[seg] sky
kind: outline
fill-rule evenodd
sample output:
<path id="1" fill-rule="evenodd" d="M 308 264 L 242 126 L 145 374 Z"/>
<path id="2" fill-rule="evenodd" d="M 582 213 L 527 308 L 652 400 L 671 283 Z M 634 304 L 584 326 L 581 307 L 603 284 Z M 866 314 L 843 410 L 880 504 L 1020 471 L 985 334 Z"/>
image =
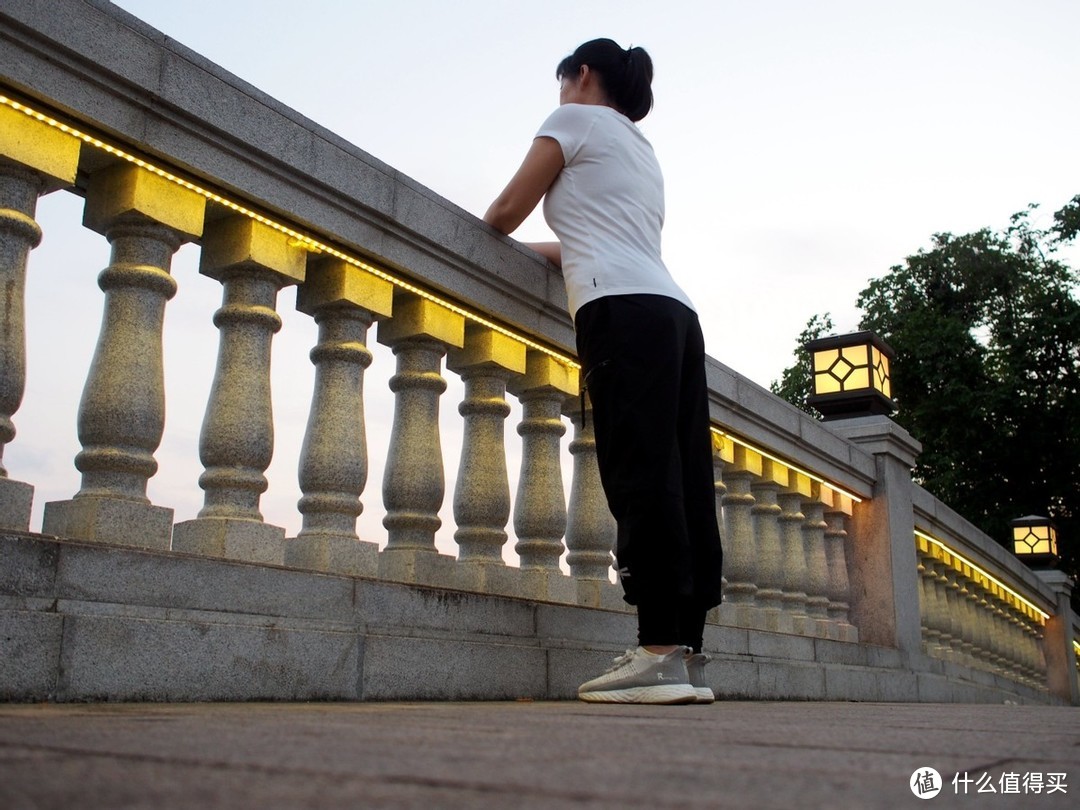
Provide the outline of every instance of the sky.
<path id="1" fill-rule="evenodd" d="M 791 363 L 796 338 L 812 314 L 830 312 L 840 333 L 858 327 L 857 295 L 868 283 L 931 242 L 931 234 L 1005 227 L 1011 214 L 1037 202 L 1037 226 L 1080 191 L 1080 107 L 1075 101 L 1080 68 L 1080 4 L 1072 0 L 908 0 L 902 3 L 861 0 L 668 1 L 551 0 L 542 4 L 500 0 L 306 0 L 120 0 L 119 6 L 479 217 L 518 166 L 537 128 L 559 100 L 554 65 L 581 42 L 601 35 L 648 49 L 655 63 L 655 109 L 641 124 L 663 167 L 666 184 L 665 260 L 700 312 L 708 354 L 765 387 Z M 77 491 L 75 418 L 102 313 L 95 277 L 109 262 L 105 239 L 81 227 L 81 200 L 61 191 L 38 203 L 44 241 L 31 255 L 28 288 L 29 371 L 26 398 L 14 421 L 20 433 L 4 455 L 11 477 L 36 484 L 34 529 L 45 501 L 68 499 Z M 181 288 L 167 310 L 165 337 L 168 421 L 149 497 L 190 520 L 201 505 L 197 441 L 218 345 L 210 317 L 220 302 L 220 285 L 197 273 L 198 247 L 189 244 L 176 255 L 171 269 Z M 278 299 L 285 325 L 274 339 L 276 449 L 263 509 L 267 521 L 298 531 L 296 464 L 310 400 L 313 323 L 293 311 L 294 292 L 286 289 Z M 392 356 L 375 346 L 366 389 L 371 465 L 360 528 L 363 539 L 382 539 L 378 493 L 393 404 L 384 383 L 392 372 Z M 453 553 L 450 505 L 460 443 L 460 383 L 450 373 L 442 407 L 447 494 L 439 546 Z M 525 241 L 552 239 L 538 210 L 514 235 Z M 516 486 L 514 425 L 521 415 L 516 407 L 508 422 L 512 486 Z"/>

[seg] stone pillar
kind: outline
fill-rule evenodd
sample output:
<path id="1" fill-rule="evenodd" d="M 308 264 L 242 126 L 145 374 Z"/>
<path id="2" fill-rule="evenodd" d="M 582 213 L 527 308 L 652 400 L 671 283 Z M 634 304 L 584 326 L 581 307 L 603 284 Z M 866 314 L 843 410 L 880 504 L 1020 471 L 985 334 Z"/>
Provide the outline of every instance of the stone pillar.
<path id="1" fill-rule="evenodd" d="M 920 606 L 922 641 L 922 650 L 927 656 L 931 655 L 937 643 L 938 631 L 932 613 L 937 599 L 933 593 L 934 583 L 933 561 L 925 549 L 920 548 L 917 555 L 918 561 L 917 569 L 920 577 Z"/>
<path id="2" fill-rule="evenodd" d="M 960 650 L 962 661 L 969 667 L 974 660 L 975 639 L 974 614 L 974 603 L 972 597 L 973 584 L 970 577 L 971 569 L 964 563 L 957 579 L 958 589 L 958 610 L 961 617 L 960 631 L 961 635 Z"/>
<path id="3" fill-rule="evenodd" d="M 805 517 L 802 528 L 806 552 L 807 568 L 806 590 L 807 594 L 807 613 L 813 624 L 815 634 L 822 637 L 838 638 L 837 628 L 829 618 L 829 566 L 827 556 L 825 536 L 827 525 L 824 519 L 824 505 L 817 497 L 820 491 L 820 485 L 815 482 L 813 488 L 813 496 L 802 501 L 802 511 Z"/>
<path id="4" fill-rule="evenodd" d="M 787 482 L 787 468 L 757 455 L 756 464 L 759 477 L 752 483 L 751 488 L 755 503 L 752 508 L 757 556 L 757 601 L 763 611 L 765 629 L 775 632 L 793 633 L 794 627 L 791 614 L 783 611 L 784 555 L 779 520 L 782 510 L 777 501 L 781 481 Z"/>
<path id="5" fill-rule="evenodd" d="M 621 597 L 609 578 L 617 532 L 617 526 L 608 506 L 598 469 L 591 405 L 586 395 L 585 409 L 581 410 L 579 397 L 572 397 L 568 402 L 576 434 L 568 447 L 574 461 L 566 531 L 567 561 L 577 586 L 579 604 L 595 607 L 599 607 Z"/>
<path id="6" fill-rule="evenodd" d="M 964 659 L 963 650 L 964 621 L 965 617 L 964 610 L 966 599 L 961 594 L 961 590 L 958 579 L 958 573 L 955 568 L 955 560 L 951 560 L 944 571 L 947 609 L 951 628 L 951 633 L 949 641 L 951 647 L 950 660 L 961 663 Z"/>
<path id="7" fill-rule="evenodd" d="M 378 543 L 359 540 L 355 523 L 363 508 L 360 498 L 367 480 L 368 466 L 363 389 L 364 373 L 373 358 L 366 345 L 369 326 L 376 318 L 391 316 L 393 286 L 388 282 L 338 259 L 321 257 L 308 262 L 306 276 L 297 293 L 297 310 L 313 316 L 319 328 L 318 343 L 309 354 L 316 370 L 311 408 L 299 463 L 299 484 L 303 494 L 297 506 L 304 519 L 298 537 L 286 540 L 283 558 L 286 565 L 358 576 L 376 576 L 378 569 Z"/>
<path id="8" fill-rule="evenodd" d="M 0 530 L 29 531 L 34 488 L 31 484 L 9 478 L 2 461 L 4 447 L 17 435 L 12 418 L 21 404 L 25 389 L 26 338 L 25 333 L 25 282 L 28 253 L 41 240 L 41 230 L 34 218 L 38 196 L 74 184 L 80 153 L 80 140 L 5 105 L 0 107 L 0 448 Z"/>
<path id="9" fill-rule="evenodd" d="M 953 611 L 953 601 L 950 597 L 950 587 L 948 573 L 950 562 L 946 552 L 939 550 L 940 554 L 935 554 L 935 589 L 937 602 L 938 636 L 937 656 L 944 660 L 953 661 L 956 644 L 956 618 Z"/>
<path id="10" fill-rule="evenodd" d="M 724 524 L 723 511 L 724 498 L 727 492 L 727 485 L 724 479 L 723 472 L 725 466 L 734 460 L 734 451 L 733 442 L 712 432 L 712 452 L 714 492 L 714 510 L 716 523 L 723 543 L 722 528 Z M 725 614 L 722 603 L 708 610 L 706 621 L 713 624 L 723 624 Z M 722 566 L 721 586 L 722 593 L 726 593 L 728 587 L 727 568 Z"/>
<path id="11" fill-rule="evenodd" d="M 992 608 L 989 594 L 987 590 L 990 583 L 983 574 L 978 577 L 979 588 L 976 597 L 976 617 L 974 630 L 979 642 L 975 651 L 976 658 L 981 668 L 989 670 L 993 669 L 995 658 L 994 648 L 995 644 Z"/>
<path id="12" fill-rule="evenodd" d="M 801 635 L 814 635 L 814 628 L 807 614 L 807 594 L 809 570 L 803 528 L 805 517 L 801 510 L 804 496 L 810 494 L 810 479 L 789 469 L 784 471 L 787 480 L 783 482 L 783 489 L 777 497 L 782 511 L 779 517 L 783 554 L 783 609 L 792 616 L 794 632 Z"/>
<path id="13" fill-rule="evenodd" d="M 447 387 L 441 372 L 442 360 L 450 346 L 460 348 L 464 345 L 464 317 L 430 301 L 406 292 L 395 298 L 393 319 L 379 323 L 378 340 L 392 349 L 397 359 L 397 371 L 390 381 L 390 388 L 395 394 L 395 411 L 383 482 L 383 496 L 386 513 L 382 523 L 388 529 L 388 543 L 380 556 L 380 577 L 397 581 L 431 584 L 446 584 L 453 581 L 455 559 L 436 552 L 434 534 L 442 524 L 438 514 L 443 502 L 445 485 L 439 423 L 439 398 Z"/>
<path id="14" fill-rule="evenodd" d="M 196 519 L 177 524 L 174 530 L 173 549 L 203 555 L 275 564 L 283 564 L 285 529 L 265 523 L 258 504 L 268 484 L 264 474 L 272 459 L 274 432 L 271 396 L 271 343 L 282 322 L 276 311 L 277 294 L 283 286 L 301 282 L 305 277 L 306 253 L 282 233 L 245 216 L 227 216 L 207 224 L 199 271 L 223 284 L 223 305 L 213 316 L 220 333 L 217 364 L 200 436 L 200 459 L 205 469 L 198 482 L 205 493 L 203 506 Z"/>
<path id="15" fill-rule="evenodd" d="M 502 555 L 508 536 L 506 531 L 511 509 L 505 442 L 505 421 L 510 412 L 506 397 L 507 382 L 513 374 L 525 374 L 526 353 L 524 344 L 482 325 L 470 323 L 465 326 L 464 347 L 459 350 L 452 349 L 448 356 L 448 367 L 461 375 L 465 385 L 465 397 L 457 409 L 463 418 L 463 444 L 454 495 L 453 507 L 456 529 L 454 537 L 459 547 L 458 563 L 455 569 L 458 586 L 465 590 L 508 594 L 514 591 L 512 580 L 516 572 L 506 566 Z"/>
<path id="16" fill-rule="evenodd" d="M 1076 640 L 1075 631 L 1076 617 L 1071 608 L 1070 596 L 1075 585 L 1072 579 L 1062 572 L 1054 570 L 1036 571 L 1037 576 L 1051 588 L 1057 600 L 1056 608 L 1047 619 L 1043 634 L 1043 649 L 1046 666 L 1047 686 L 1050 692 L 1072 705 L 1080 705 L 1080 684 L 1078 680 L 1078 660 L 1074 644 Z"/>
<path id="17" fill-rule="evenodd" d="M 112 247 L 110 265 L 98 276 L 105 298 L 102 326 L 78 411 L 78 433 L 82 449 L 74 461 L 82 476 L 81 488 L 72 500 L 46 504 L 43 522 L 44 533 L 85 540 L 168 550 L 174 510 L 152 505 L 146 495 L 147 481 L 158 470 L 154 455 L 163 434 L 165 414 L 164 370 L 162 336 L 165 303 L 174 295 L 177 285 L 169 273 L 172 255 L 182 243 L 203 233 L 204 197 L 132 164 L 121 163 L 93 174 L 88 183 L 84 225 L 105 235 Z"/>
<path id="18" fill-rule="evenodd" d="M 532 598 L 576 602 L 576 584 L 560 572 L 559 564 L 564 548 L 562 539 L 567 527 L 567 514 L 561 467 L 561 437 L 566 433 L 561 414 L 567 397 L 578 393 L 578 371 L 541 352 L 532 349 L 527 355 L 527 371 L 524 377 L 511 383 L 523 406 L 522 421 L 517 430 L 522 439 L 522 460 L 513 518 L 514 528 L 518 539 L 515 548 L 520 557 L 522 572 L 525 578 L 523 595 Z"/>
<path id="19" fill-rule="evenodd" d="M 893 647 L 910 654 L 918 654 L 921 650 L 917 563 L 915 552 L 911 470 L 922 446 L 901 427 L 884 416 L 868 416 L 824 423 L 828 427 L 875 457 L 876 475 L 873 497 L 855 504 L 853 518 L 856 540 L 850 565 L 852 599 L 851 614 L 861 642 Z"/>
<path id="20" fill-rule="evenodd" d="M 760 456 L 740 445 L 732 447 L 732 461 L 725 466 L 723 474 L 727 489 L 723 497 L 724 570 L 727 581 L 724 593 L 725 602 L 722 609 L 736 626 L 755 628 L 764 627 L 761 613 L 755 606 L 755 596 L 758 590 L 755 580 L 759 556 L 756 544 L 752 509 L 756 501 L 751 493 L 751 484 L 756 475 L 748 467 L 760 469 Z M 752 457 L 748 463 L 748 454 Z"/>
<path id="21" fill-rule="evenodd" d="M 838 629 L 840 641 L 858 642 L 858 632 L 850 622 L 850 589 L 847 564 L 849 541 L 846 522 L 853 508 L 851 498 L 823 487 L 821 497 L 828 500 L 824 515 L 826 552 L 828 567 L 828 603 L 827 612 L 833 627 Z"/>

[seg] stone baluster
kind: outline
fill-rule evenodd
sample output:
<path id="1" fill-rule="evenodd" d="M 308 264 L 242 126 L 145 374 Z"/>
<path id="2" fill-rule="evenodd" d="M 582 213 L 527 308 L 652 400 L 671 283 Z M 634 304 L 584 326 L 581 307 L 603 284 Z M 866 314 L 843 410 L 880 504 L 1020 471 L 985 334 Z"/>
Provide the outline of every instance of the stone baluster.
<path id="1" fill-rule="evenodd" d="M 998 630 L 998 659 L 997 663 L 999 671 L 1006 677 L 1012 677 L 1015 664 L 1015 638 L 1010 614 L 1000 589 L 995 588 L 994 610 L 995 620 Z"/>
<path id="2" fill-rule="evenodd" d="M 807 589 L 809 574 L 805 537 L 803 529 L 805 516 L 801 510 L 804 493 L 800 491 L 802 484 L 806 484 L 806 494 L 809 494 L 809 479 L 791 470 L 785 470 L 788 482 L 777 498 L 782 511 L 779 517 L 783 554 L 783 608 L 791 615 L 794 632 L 801 635 L 815 635 L 816 628 L 807 613 Z"/>
<path id="3" fill-rule="evenodd" d="M 283 286 L 304 281 L 307 254 L 284 234 L 247 216 L 228 215 L 208 223 L 201 256 L 200 272 L 222 283 L 224 301 L 212 319 L 219 332 L 219 349 L 215 373 L 200 436 L 199 451 L 204 470 L 198 481 L 204 492 L 204 505 L 196 519 L 178 523 L 174 530 L 173 550 L 255 562 L 281 564 L 284 560 L 285 529 L 265 523 L 259 507 L 261 496 L 269 484 L 264 474 L 273 456 L 274 430 L 271 396 L 271 343 L 282 322 L 276 311 L 277 294 Z"/>
<path id="4" fill-rule="evenodd" d="M 990 608 L 990 597 L 988 592 L 989 582 L 981 573 L 978 577 L 978 588 L 976 600 L 977 614 L 975 624 L 975 633 L 979 640 L 976 655 L 980 668 L 989 670 L 993 668 L 994 653 L 993 648 L 994 643 L 993 632 L 992 614 Z"/>
<path id="5" fill-rule="evenodd" d="M 954 566 L 953 579 L 956 590 L 956 609 L 958 620 L 958 636 L 956 645 L 957 655 L 957 661 L 965 666 L 970 666 L 973 660 L 972 653 L 974 646 L 975 629 L 971 613 L 971 580 L 969 576 L 970 569 L 966 563 L 960 561 Z"/>
<path id="6" fill-rule="evenodd" d="M 1001 607 L 997 595 L 998 585 L 989 582 L 986 604 L 987 619 L 990 629 L 990 651 L 989 662 L 990 670 L 997 673 L 1003 673 L 1008 664 L 1008 654 L 1004 651 L 1007 644 L 1007 638 L 1001 617 Z"/>
<path id="7" fill-rule="evenodd" d="M 759 585 L 755 584 L 760 556 L 757 549 L 752 510 L 756 502 L 750 488 L 755 478 L 755 469 L 760 469 L 760 456 L 740 445 L 732 448 L 732 461 L 725 466 L 723 474 L 727 489 L 723 497 L 723 517 L 724 565 L 727 582 L 724 593 L 725 602 L 723 609 L 737 627 L 764 628 L 763 615 L 755 603 Z"/>
<path id="8" fill-rule="evenodd" d="M 1052 691 L 1048 683 L 1049 669 L 1045 653 L 1043 625 L 1028 617 L 1026 624 L 1029 648 L 1029 653 L 1033 669 L 1033 679 L 1035 687 Z"/>
<path id="9" fill-rule="evenodd" d="M 929 652 L 935 658 L 942 658 L 942 650 L 948 647 L 947 633 L 942 629 L 943 625 L 941 594 L 941 584 L 937 578 L 937 557 L 932 553 L 927 559 L 927 602 L 928 608 L 927 619 L 930 623 L 931 632 L 929 638 L 933 644 Z"/>
<path id="10" fill-rule="evenodd" d="M 932 613 L 936 605 L 936 598 L 933 592 L 934 578 L 932 559 L 925 550 L 921 549 L 917 553 L 918 564 L 917 568 L 920 579 L 920 605 L 921 625 L 923 640 L 923 652 L 927 655 L 932 655 L 938 641 L 938 631 Z"/>
<path id="11" fill-rule="evenodd" d="M 611 585 L 609 575 L 611 571 L 617 527 L 606 500 L 598 470 L 591 404 L 587 398 L 584 410 L 575 407 L 580 401 L 575 396 L 569 404 L 576 433 L 569 447 L 573 460 L 573 470 L 568 509 L 566 537 L 567 561 L 576 584 L 579 604 L 596 607 L 621 599 L 618 589 Z"/>
<path id="12" fill-rule="evenodd" d="M 803 499 L 801 510 L 805 517 L 802 529 L 806 554 L 807 570 L 806 588 L 807 594 L 807 613 L 811 621 L 816 636 L 839 639 L 839 629 L 829 618 L 828 610 L 829 602 L 829 568 L 825 537 L 827 525 L 824 519 L 825 506 L 820 500 L 820 485 L 814 482 L 812 497 Z"/>
<path id="13" fill-rule="evenodd" d="M 1018 610 L 1011 603 L 1006 607 L 1011 627 L 1013 659 L 1013 671 L 1018 680 L 1024 683 L 1031 684 L 1034 671 L 1027 643 L 1027 634 L 1025 624 Z"/>
<path id="14" fill-rule="evenodd" d="M 165 306 L 178 287 L 169 273 L 172 255 L 182 243 L 202 233 L 205 198 L 132 164 L 122 163 L 94 173 L 88 183 L 84 224 L 106 236 L 112 246 L 110 264 L 97 279 L 105 297 L 102 327 L 79 407 L 78 434 L 82 449 L 74 461 L 82 476 L 81 488 L 72 500 L 49 503 L 44 509 L 43 532 L 60 536 L 164 550 L 169 548 L 174 510 L 152 505 L 146 495 L 148 479 L 158 470 L 154 455 L 164 431 L 165 399 L 162 332 Z"/>
<path id="15" fill-rule="evenodd" d="M 838 632 L 838 640 L 849 642 L 858 642 L 858 632 L 850 620 L 850 587 L 848 573 L 848 540 L 847 522 L 853 508 L 853 503 L 850 497 L 831 490 L 822 490 L 822 497 L 829 500 L 824 514 L 826 553 L 828 568 L 827 612 L 831 622 Z"/>
<path id="16" fill-rule="evenodd" d="M 1002 667 L 1008 677 L 1013 677 L 1017 671 L 1017 665 L 1019 658 L 1018 643 L 1019 639 L 1016 630 L 1015 619 L 1011 609 L 1005 600 L 1004 596 L 999 590 L 997 608 L 998 620 L 1001 628 L 1002 640 Z"/>
<path id="17" fill-rule="evenodd" d="M 1008 603 L 1003 600 L 999 602 L 1000 620 L 1002 625 L 1004 641 L 1003 650 L 1005 659 L 1003 665 L 1007 678 L 1022 681 L 1024 677 L 1018 622 L 1014 611 Z"/>
<path id="18" fill-rule="evenodd" d="M 941 581 L 941 565 L 940 560 L 941 550 L 931 546 L 926 562 L 926 593 L 927 599 L 926 608 L 926 618 L 931 629 L 927 639 L 932 643 L 929 652 L 934 658 L 944 658 L 944 652 L 948 647 L 948 632 L 945 621 Z"/>
<path id="19" fill-rule="evenodd" d="M 733 443 L 725 438 L 712 433 L 715 520 L 723 543 L 723 503 L 728 488 L 723 475 L 724 466 L 733 461 Z M 722 604 L 710 609 L 707 615 L 707 622 L 715 624 L 727 623 L 724 618 L 726 611 Z M 721 586 L 723 595 L 727 592 L 728 586 L 727 569 L 722 566 Z"/>
<path id="20" fill-rule="evenodd" d="M 507 383 L 512 375 L 525 373 L 526 353 L 523 344 L 487 327 L 470 323 L 466 325 L 463 349 L 449 351 L 448 367 L 461 375 L 465 386 L 464 399 L 457 409 L 463 418 L 463 443 L 453 502 L 456 529 L 454 536 L 459 548 L 456 576 L 461 589 L 484 592 L 513 594 L 514 585 L 502 555 L 508 536 L 506 531 L 511 509 L 505 442 L 505 421 L 510 412 L 506 397 Z"/>
<path id="21" fill-rule="evenodd" d="M 965 663 L 970 667 L 977 668 L 981 666 L 980 654 L 983 644 L 980 622 L 980 592 L 981 586 L 975 572 L 969 568 L 965 570 L 968 578 L 966 585 L 966 609 L 965 614 L 971 646 Z"/>
<path id="22" fill-rule="evenodd" d="M 935 656 L 948 661 L 951 653 L 952 629 L 947 598 L 947 579 L 944 574 L 943 552 L 935 547 L 933 559 L 934 585 L 933 589 L 935 604 L 934 616 L 937 629 L 937 645 L 935 649 Z"/>
<path id="23" fill-rule="evenodd" d="M 1027 635 L 1027 640 L 1032 670 L 1032 684 L 1035 688 L 1050 691 L 1048 683 L 1048 667 L 1044 653 L 1043 638 L 1040 624 L 1030 620 L 1026 623 Z"/>
<path id="24" fill-rule="evenodd" d="M 1013 646 L 1015 657 L 1013 664 L 1013 669 L 1019 681 L 1028 685 L 1033 685 L 1036 672 L 1029 644 L 1028 627 L 1021 613 L 1011 602 L 1007 609 L 1014 639 Z"/>
<path id="25" fill-rule="evenodd" d="M 308 262 L 305 280 L 297 290 L 297 309 L 314 317 L 319 329 L 318 342 L 309 355 L 315 367 L 313 398 L 299 464 L 299 482 L 302 494 L 298 507 L 304 522 L 296 538 L 285 541 L 285 565 L 363 576 L 376 576 L 378 569 L 378 543 L 359 540 L 355 524 L 364 507 L 360 499 L 369 474 L 363 391 L 364 374 L 373 357 L 367 346 L 368 329 L 375 319 L 392 315 L 392 284 L 338 259 L 319 258 Z"/>
<path id="26" fill-rule="evenodd" d="M 440 398 L 447 386 L 441 374 L 442 360 L 450 347 L 462 348 L 464 344 L 464 317 L 438 304 L 410 293 L 401 293 L 395 298 L 393 319 L 379 323 L 378 340 L 392 349 L 397 361 L 396 373 L 389 382 L 395 397 L 394 418 L 383 481 L 383 497 L 386 514 L 382 522 L 388 532 L 388 543 L 380 556 L 380 577 L 391 580 L 428 584 L 448 584 L 455 578 L 454 557 L 437 553 L 434 537 L 441 524 L 439 513 L 446 492 L 439 422 Z"/>
<path id="27" fill-rule="evenodd" d="M 561 467 L 560 439 L 565 433 L 562 412 L 568 396 L 578 394 L 578 371 L 541 352 L 532 349 L 527 355 L 527 374 L 511 383 L 523 406 L 522 420 L 517 430 L 522 439 L 522 460 L 513 518 L 514 529 L 518 539 L 515 548 L 520 558 L 525 593 L 528 597 L 576 602 L 577 590 L 573 580 L 560 574 L 559 561 L 564 549 L 562 538 L 566 530 L 567 514 Z"/>
<path id="28" fill-rule="evenodd" d="M 961 651 L 962 661 L 968 666 L 972 666 L 975 661 L 976 639 L 975 617 L 976 611 L 974 596 L 975 587 L 970 566 L 964 563 L 958 581 L 960 586 L 959 593 L 959 608 L 963 621 L 961 629 Z"/>
<path id="29" fill-rule="evenodd" d="M 41 230 L 34 218 L 38 196 L 74 184 L 80 153 L 80 140 L 51 127 L 7 106 L 0 106 L 0 292 L 2 296 L 0 307 L 0 530 L 29 531 L 34 487 L 30 484 L 10 478 L 2 462 L 4 447 L 14 439 L 16 433 L 13 418 L 22 402 L 26 377 L 25 284 L 28 253 L 41 242 Z"/>
<path id="30" fill-rule="evenodd" d="M 774 476 L 781 475 L 786 481 L 786 469 L 768 459 L 763 459 L 759 457 L 759 477 L 752 483 L 751 488 L 755 503 L 751 509 L 754 522 L 754 529 L 758 566 L 756 599 L 764 615 L 764 629 L 776 632 L 795 632 L 791 614 L 783 610 L 784 556 L 779 520 L 782 510 L 778 503 L 780 485 Z"/>
<path id="31" fill-rule="evenodd" d="M 1047 673 L 1046 664 L 1039 641 L 1039 625 L 1033 621 L 1027 616 L 1022 617 L 1024 633 L 1024 640 L 1032 687 L 1040 689 L 1047 689 L 1046 677 Z"/>
<path id="32" fill-rule="evenodd" d="M 1008 677 L 1014 664 L 1014 638 L 1009 614 L 1000 588 L 995 585 L 993 605 L 994 619 L 997 630 L 996 664 L 999 671 Z"/>
<path id="33" fill-rule="evenodd" d="M 962 592 L 954 558 L 946 568 L 944 573 L 947 583 L 947 599 L 951 629 L 950 645 L 951 649 L 950 660 L 962 663 L 966 657 L 963 647 L 966 619 L 965 613 L 966 599 Z"/>
<path id="34" fill-rule="evenodd" d="M 1045 666 L 1039 655 L 1038 632 L 1021 610 L 1014 607 L 1013 614 L 1016 618 L 1017 631 L 1020 636 L 1020 652 L 1022 669 L 1027 684 L 1033 688 L 1044 689 L 1047 672 L 1045 672 Z"/>

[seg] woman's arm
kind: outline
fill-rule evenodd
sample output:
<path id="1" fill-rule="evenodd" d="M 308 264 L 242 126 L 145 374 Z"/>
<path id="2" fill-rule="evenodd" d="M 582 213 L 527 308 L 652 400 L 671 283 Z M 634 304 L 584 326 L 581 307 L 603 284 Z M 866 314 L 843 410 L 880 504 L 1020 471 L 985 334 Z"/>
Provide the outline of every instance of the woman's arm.
<path id="1" fill-rule="evenodd" d="M 544 136 L 534 140 L 521 166 L 502 192 L 490 206 L 483 219 L 497 230 L 505 234 L 511 234 L 534 209 L 564 167 L 564 159 L 560 145 L 555 139 Z"/>
<path id="2" fill-rule="evenodd" d="M 528 247 L 541 255 L 557 266 L 561 268 L 561 243 L 557 242 L 531 242 L 523 243 Z"/>

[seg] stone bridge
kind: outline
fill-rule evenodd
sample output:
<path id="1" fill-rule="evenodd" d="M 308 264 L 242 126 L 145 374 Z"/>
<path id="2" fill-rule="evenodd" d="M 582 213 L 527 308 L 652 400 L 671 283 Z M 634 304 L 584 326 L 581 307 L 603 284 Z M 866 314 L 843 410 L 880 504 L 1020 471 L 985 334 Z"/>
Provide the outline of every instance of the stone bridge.
<path id="1" fill-rule="evenodd" d="M 41 526 L 30 526 L 35 482 L 0 468 L 0 694 L 5 700 L 344 700 L 566 698 L 633 637 L 634 622 L 610 577 L 613 524 L 600 491 L 591 432 L 578 396 L 578 371 L 561 277 L 536 255 L 417 183 L 104 0 L 1 0 L 0 16 L 0 447 L 13 442 L 26 382 L 25 284 L 29 254 L 43 236 L 34 215 L 39 196 L 56 191 L 84 198 L 83 224 L 109 243 L 112 258 L 100 276 L 102 324 L 78 408 L 80 489 L 44 506 Z M 722 698 L 1078 703 L 1076 624 L 1064 575 L 1034 572 L 910 479 L 920 445 L 886 416 L 818 423 L 717 361 L 708 361 L 718 505 L 728 559 L 726 603 L 711 613 L 705 636 L 714 688 Z M 163 318 L 168 301 L 185 290 L 169 272 L 173 255 L 184 243 L 198 244 L 200 272 L 221 284 L 222 305 L 204 327 L 217 330 L 219 351 L 199 442 L 203 507 L 194 519 L 175 522 L 173 507 L 146 497 L 164 427 Z M 270 343 L 282 324 L 277 293 L 294 284 L 298 309 L 318 325 L 310 413 L 298 466 L 302 527 L 295 537 L 264 520 L 259 506 L 274 445 Z M 438 415 L 442 404 L 461 414 L 462 451 L 452 486 L 455 555 L 436 546 L 447 488 Z M 364 391 L 388 383 L 393 399 L 392 435 L 369 456 Z M 362 503 L 384 514 L 380 536 L 357 535 Z M 370 333 L 393 353 L 395 368 L 378 368 L 368 344 Z M 382 495 L 364 491 L 369 463 L 383 468 Z M 464 382 L 461 401 L 443 404 L 447 373 Z M 507 438 L 511 399 L 521 405 L 515 437 Z M 508 465 L 520 461 L 516 492 L 511 493 Z M 30 267 L 63 281 L 63 269 Z"/>

